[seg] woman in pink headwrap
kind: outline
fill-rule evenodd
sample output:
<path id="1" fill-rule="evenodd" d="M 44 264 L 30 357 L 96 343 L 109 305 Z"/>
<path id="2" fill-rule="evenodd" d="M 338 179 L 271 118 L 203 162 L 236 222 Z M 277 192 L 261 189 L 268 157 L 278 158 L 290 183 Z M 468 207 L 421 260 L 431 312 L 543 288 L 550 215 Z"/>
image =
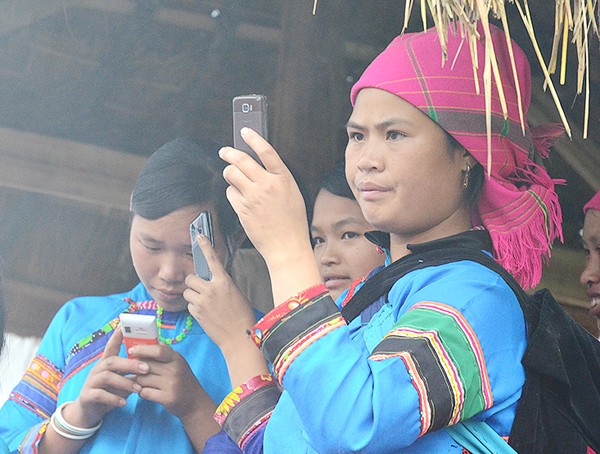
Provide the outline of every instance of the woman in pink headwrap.
<path id="1" fill-rule="evenodd" d="M 238 387 L 224 400 L 215 416 L 229 435 L 245 452 L 287 453 L 326 452 L 463 452 L 446 428 L 468 420 L 484 421 L 499 436 L 508 438 L 525 378 L 521 360 L 527 344 L 524 316 L 514 293 L 496 271 L 469 260 L 424 267 L 393 278 L 383 294 L 376 294 L 378 275 L 424 253 L 459 246 L 493 256 L 526 287 L 535 286 L 541 275 L 542 256 L 548 255 L 551 242 L 560 235 L 561 216 L 553 182 L 537 159 L 546 156 L 551 139 L 561 131 L 555 128 L 521 129 L 517 89 L 526 114 L 530 92 L 530 71 L 526 57 L 518 46 L 512 44 L 519 81 L 515 84 L 504 32 L 493 27 L 491 37 L 498 61 L 507 107 L 504 118 L 496 85 L 492 89 L 491 158 L 489 178 L 484 93 L 477 93 L 476 85 L 483 87 L 483 69 L 473 72 L 468 45 L 454 29 L 448 32 L 448 63 L 442 64 L 442 50 L 435 30 L 398 36 L 369 66 L 351 91 L 353 111 L 347 124 L 346 175 L 367 222 L 386 234 L 376 236 L 387 253 L 388 266 L 363 284 L 353 287 L 346 297 L 334 303 L 322 282 L 310 246 L 303 200 L 290 173 L 271 146 L 251 130 L 242 131 L 244 139 L 260 155 L 264 169 L 245 154 L 230 148 L 221 149 L 220 156 L 231 164 L 223 173 L 230 186 L 226 192 L 249 237 L 265 259 L 270 272 L 276 306 L 249 333 L 272 367 L 273 375 L 264 375 L 264 366 L 246 364 L 225 317 L 219 319 L 219 304 L 206 303 L 206 317 L 199 322 L 222 349 Z M 365 294 L 375 295 L 356 318 L 347 314 Z M 477 42 L 478 54 L 484 55 L 484 42 Z"/>
<path id="2" fill-rule="evenodd" d="M 600 329 L 600 191 L 583 207 L 585 217 L 582 235 L 582 239 L 587 258 L 586 265 L 579 279 L 586 289 L 586 293 L 590 301 L 590 315 L 596 317 Z"/>

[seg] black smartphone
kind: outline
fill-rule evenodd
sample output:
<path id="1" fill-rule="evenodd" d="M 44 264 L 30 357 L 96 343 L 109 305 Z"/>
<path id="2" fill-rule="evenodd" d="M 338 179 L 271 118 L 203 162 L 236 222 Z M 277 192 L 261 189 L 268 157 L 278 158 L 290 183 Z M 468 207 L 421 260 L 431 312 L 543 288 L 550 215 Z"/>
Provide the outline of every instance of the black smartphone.
<path id="1" fill-rule="evenodd" d="M 258 156 L 245 142 L 241 136 L 240 131 L 243 127 L 250 127 L 268 141 L 267 99 L 266 96 L 258 94 L 238 96 L 233 98 L 232 106 L 233 108 L 233 130 L 234 148 L 238 149 L 247 153 L 255 159 L 258 163 L 262 164 Z"/>
<path id="2" fill-rule="evenodd" d="M 196 235 L 201 234 L 205 236 L 210 240 L 212 247 L 214 247 L 214 240 L 212 226 L 211 214 L 207 211 L 203 211 L 199 215 L 190 225 L 190 232 L 194 270 L 196 275 L 206 280 L 211 280 L 212 276 L 204 255 L 199 246 Z"/>

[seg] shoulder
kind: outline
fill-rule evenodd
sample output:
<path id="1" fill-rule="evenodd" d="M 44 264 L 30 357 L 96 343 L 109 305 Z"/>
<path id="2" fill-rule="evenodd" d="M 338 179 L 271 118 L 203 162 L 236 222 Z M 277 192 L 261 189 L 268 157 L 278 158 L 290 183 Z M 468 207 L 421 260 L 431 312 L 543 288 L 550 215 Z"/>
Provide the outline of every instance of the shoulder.
<path id="1" fill-rule="evenodd" d="M 136 301 L 138 298 L 133 298 L 137 292 L 136 293 L 137 285 L 135 288 L 127 292 L 108 295 L 90 296 L 80 296 L 66 302 L 61 309 L 68 312 L 77 311 L 78 313 L 90 311 L 98 312 L 111 311 L 117 308 L 126 308 L 130 304 L 126 301 L 131 300 Z"/>
<path id="2" fill-rule="evenodd" d="M 397 316 L 401 316 L 413 308 L 424 303 L 433 303 L 451 307 L 461 314 L 473 325 L 493 329 L 494 324 L 511 325 L 519 332 L 524 332 L 524 317 L 517 298 L 513 291 L 500 275 L 483 265 L 470 261 L 459 261 L 413 271 L 402 278 L 394 285 L 389 294 L 389 301 L 397 310 Z"/>
<path id="3" fill-rule="evenodd" d="M 454 300 L 458 303 L 467 299 L 485 295 L 489 298 L 517 301 L 516 297 L 510 287 L 499 274 L 484 265 L 468 260 L 455 262 L 429 267 L 412 271 L 397 281 L 392 288 L 392 292 L 412 293 L 417 293 L 422 296 L 439 297 L 449 302 Z"/>

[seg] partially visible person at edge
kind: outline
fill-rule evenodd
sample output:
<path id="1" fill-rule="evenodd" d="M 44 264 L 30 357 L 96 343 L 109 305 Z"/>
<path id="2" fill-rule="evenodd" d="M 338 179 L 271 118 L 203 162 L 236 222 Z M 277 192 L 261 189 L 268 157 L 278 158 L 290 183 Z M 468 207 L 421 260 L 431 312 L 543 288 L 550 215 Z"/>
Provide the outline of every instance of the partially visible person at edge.
<path id="1" fill-rule="evenodd" d="M 397 279 L 389 291 L 348 324 L 339 311 L 342 305 L 353 303 L 346 298 L 335 304 L 323 283 L 310 245 L 303 200 L 294 179 L 274 149 L 252 130 L 243 130 L 244 140 L 259 154 L 264 168 L 238 150 L 223 147 L 219 155 L 231 165 L 224 170 L 228 197 L 251 241 L 267 262 L 276 306 L 249 333 L 275 373 L 271 377 L 258 362 L 252 367 L 237 362 L 233 392 L 221 404 L 215 417 L 234 441 L 246 452 L 351 452 L 372 453 L 429 452 L 461 453 L 463 449 L 446 428 L 470 419 L 481 421 L 503 438 L 509 436 L 525 377 L 521 360 L 527 344 L 524 316 L 515 294 L 501 276 L 483 265 L 466 260 L 415 270 Z M 485 99 L 483 91 L 483 65 L 479 64 L 476 83 L 468 45 L 451 23 L 448 33 L 447 62 L 442 65 L 442 50 L 436 30 L 399 36 L 370 64 L 351 91 L 353 110 L 347 125 L 346 176 L 366 220 L 377 229 L 390 235 L 381 238 L 389 264 L 427 249 L 438 250 L 460 244 L 494 256 L 526 289 L 535 286 L 541 277 L 542 258 L 549 255 L 552 241 L 562 237 L 560 208 L 552 179 L 539 163 L 563 129 L 556 125 L 521 130 L 518 95 L 520 89 L 523 114 L 527 113 L 531 94 L 529 62 L 520 48 L 511 42 L 519 85 L 514 80 L 505 33 L 491 25 L 491 35 L 508 111 L 504 119 L 496 85 L 491 86 L 491 164 L 488 160 Z M 220 304 L 205 301 L 203 326 L 227 357 L 236 349 L 231 341 L 238 328 L 213 307 Z M 485 42 L 475 42 L 477 55 L 485 55 Z"/>
<path id="2" fill-rule="evenodd" d="M 327 288 L 331 297 L 335 300 L 357 280 L 364 278 L 373 270 L 383 265 L 385 257 L 382 249 L 376 246 L 365 237 L 365 233 L 375 229 L 365 219 L 345 177 L 344 166 L 337 166 L 322 179 L 315 199 L 310 226 L 310 231 L 314 252 L 320 271 L 321 279 Z"/>
<path id="3" fill-rule="evenodd" d="M 585 288 L 588 297 L 590 301 L 590 307 L 589 314 L 596 318 L 600 331 L 600 190 L 588 202 L 583 209 L 585 217 L 582 233 L 583 246 L 586 254 L 586 265 L 580 276 L 580 281 Z"/>
<path id="4" fill-rule="evenodd" d="M 0 357 L 2 356 L 3 350 L 5 338 L 4 339 L 5 331 L 5 316 L 6 316 L 4 300 L 2 286 L 2 276 L 0 272 Z M 8 447 L 2 438 L 0 436 L 0 454 L 4 454 L 9 452 Z"/>
<path id="5" fill-rule="evenodd" d="M 221 175 L 224 164 L 218 157 L 216 148 L 184 139 L 176 139 L 164 145 L 152 154 L 138 176 L 131 198 L 130 250 L 134 268 L 141 282 L 128 292 L 106 296 L 77 298 L 66 303 L 53 319 L 29 368 L 0 411 L 0 435 L 13 451 L 53 453 L 90 452 L 167 452 L 182 453 L 201 452 L 207 438 L 220 430 L 212 417 L 217 405 L 231 390 L 226 364 L 220 351 L 187 311 L 187 304 L 182 295 L 186 287 L 183 279 L 193 271 L 189 229 L 190 222 L 204 209 L 213 213 L 216 255 L 227 265 L 243 235 L 233 211 L 223 195 L 226 185 Z M 160 344 L 134 347 L 128 351 L 138 359 L 127 359 L 118 317 L 122 313 L 151 314 L 157 317 Z M 227 282 L 231 300 L 238 298 L 246 302 L 228 276 L 221 279 Z M 250 326 L 257 320 L 250 309 L 239 323 Z"/>

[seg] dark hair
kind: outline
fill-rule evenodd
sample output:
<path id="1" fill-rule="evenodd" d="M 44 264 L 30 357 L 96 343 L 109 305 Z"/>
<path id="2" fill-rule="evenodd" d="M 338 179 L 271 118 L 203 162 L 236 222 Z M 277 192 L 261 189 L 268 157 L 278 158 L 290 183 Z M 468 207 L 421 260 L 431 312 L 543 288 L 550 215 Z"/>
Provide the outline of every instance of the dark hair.
<path id="1" fill-rule="evenodd" d="M 131 197 L 131 212 L 148 220 L 155 220 L 187 206 L 208 204 L 212 206 L 216 212 L 221 235 L 227 240 L 238 234 L 240 227 L 238 220 L 225 195 L 227 184 L 223 178 L 222 172 L 226 164 L 218 156 L 218 146 L 209 142 L 201 144 L 186 138 L 179 138 L 163 145 L 151 155 L 138 176 Z"/>
<path id="2" fill-rule="evenodd" d="M 469 177 L 469 183 L 463 195 L 464 199 L 472 209 L 476 209 L 477 202 L 485 179 L 484 170 L 483 166 L 477 161 L 474 167 L 470 169 L 468 179 Z M 446 139 L 447 147 L 452 159 L 455 157 L 457 152 L 463 152 L 467 150 L 451 135 L 444 130 Z"/>
<path id="3" fill-rule="evenodd" d="M 350 199 L 355 200 L 354 194 L 352 192 L 346 178 L 345 173 L 344 163 L 339 163 L 328 173 L 322 179 L 317 189 L 317 195 L 320 190 L 325 190 L 334 195 Z"/>

